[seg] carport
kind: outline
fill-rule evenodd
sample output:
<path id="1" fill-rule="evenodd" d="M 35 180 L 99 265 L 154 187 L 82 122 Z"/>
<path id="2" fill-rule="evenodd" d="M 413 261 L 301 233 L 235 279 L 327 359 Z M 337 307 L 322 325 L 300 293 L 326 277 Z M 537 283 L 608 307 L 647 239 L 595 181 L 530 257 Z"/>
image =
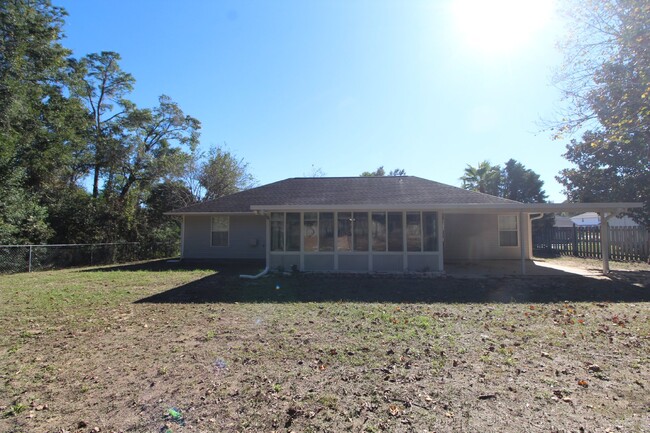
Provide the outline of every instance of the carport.
<path id="1" fill-rule="evenodd" d="M 444 214 L 473 213 L 501 213 L 505 211 L 517 212 L 519 216 L 519 221 L 526 222 L 518 225 L 518 234 L 520 241 L 520 255 L 519 274 L 528 275 L 534 267 L 528 266 L 526 257 L 532 257 L 532 249 L 531 222 L 547 213 L 571 212 L 570 213 L 594 212 L 598 213 L 601 219 L 600 232 L 600 237 L 602 256 L 602 274 L 608 274 L 610 270 L 609 265 L 609 257 L 610 245 L 608 220 L 615 216 L 631 210 L 643 207 L 643 203 L 627 202 L 616 202 L 612 203 L 524 203 L 502 204 L 498 206 L 464 206 L 460 208 L 450 208 L 444 210 Z M 502 264 L 497 265 L 495 261 L 491 263 L 492 270 L 506 265 Z M 485 265 L 490 266 L 489 262 Z"/>

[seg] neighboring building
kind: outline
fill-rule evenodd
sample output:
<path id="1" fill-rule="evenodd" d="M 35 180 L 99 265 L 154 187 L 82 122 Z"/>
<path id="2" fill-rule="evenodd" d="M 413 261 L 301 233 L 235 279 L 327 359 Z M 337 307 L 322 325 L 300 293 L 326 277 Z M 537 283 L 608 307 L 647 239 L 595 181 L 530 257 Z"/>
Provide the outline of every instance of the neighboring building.
<path id="1" fill-rule="evenodd" d="M 574 223 L 570 217 L 568 217 L 560 215 L 555 215 L 554 218 L 554 227 L 560 227 L 564 228 L 569 227 L 573 227 Z"/>
<path id="2" fill-rule="evenodd" d="M 442 272 L 446 261 L 519 260 L 531 259 L 531 216 L 544 212 L 593 210 L 617 212 L 635 204 L 527 204 L 475 192 L 412 176 L 389 176 L 382 177 L 291 178 L 169 212 L 182 217 L 181 253 L 182 259 L 265 259 L 268 268 L 298 269 L 302 271 L 373 272 Z"/>
<path id="3" fill-rule="evenodd" d="M 595 212 L 585 212 L 570 218 L 573 224 L 577 226 L 600 226 L 600 216 Z M 638 227 L 638 223 L 628 216 L 615 216 L 608 219 L 608 223 L 610 227 Z"/>

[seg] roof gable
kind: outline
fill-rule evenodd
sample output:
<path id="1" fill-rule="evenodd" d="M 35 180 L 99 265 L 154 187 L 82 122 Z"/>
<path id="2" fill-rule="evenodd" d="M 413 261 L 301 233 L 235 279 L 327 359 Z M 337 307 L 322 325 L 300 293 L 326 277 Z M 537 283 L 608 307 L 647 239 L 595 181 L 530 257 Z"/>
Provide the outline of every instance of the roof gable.
<path id="1" fill-rule="evenodd" d="M 339 206 L 376 206 L 380 209 L 382 205 L 402 205 L 406 207 L 435 205 L 514 204 L 518 202 L 472 191 L 413 176 L 385 176 L 381 177 L 333 177 L 311 178 L 292 178 L 250 189 L 209 201 L 199 203 L 169 212 L 173 214 L 198 213 L 228 213 L 251 212 L 251 206 L 296 206 L 332 208 Z"/>

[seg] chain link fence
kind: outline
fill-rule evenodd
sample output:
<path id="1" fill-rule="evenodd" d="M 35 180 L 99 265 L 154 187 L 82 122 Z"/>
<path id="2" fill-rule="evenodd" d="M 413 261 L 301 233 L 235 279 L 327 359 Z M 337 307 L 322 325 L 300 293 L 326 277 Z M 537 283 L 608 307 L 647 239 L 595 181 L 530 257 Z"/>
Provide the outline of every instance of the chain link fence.
<path id="1" fill-rule="evenodd" d="M 178 256 L 180 252 L 180 243 L 164 243 L 117 243 L 83 244 L 31 245 L 0 245 L 0 273 L 14 273 L 87 266 L 104 265 Z"/>

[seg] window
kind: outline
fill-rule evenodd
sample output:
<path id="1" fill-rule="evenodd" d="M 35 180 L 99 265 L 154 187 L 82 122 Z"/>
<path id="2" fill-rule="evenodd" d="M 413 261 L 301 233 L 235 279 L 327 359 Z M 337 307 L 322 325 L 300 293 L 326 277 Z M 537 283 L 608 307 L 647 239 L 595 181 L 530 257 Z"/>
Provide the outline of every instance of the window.
<path id="1" fill-rule="evenodd" d="M 303 250 L 306 252 L 318 252 L 316 251 L 327 252 L 334 251 L 334 242 L 335 238 L 334 225 L 334 212 L 306 212 L 304 216 L 303 231 L 304 235 L 303 240 Z M 299 220 L 296 220 L 296 224 L 299 224 Z"/>
<path id="2" fill-rule="evenodd" d="M 309 212 L 304 214 L 304 226 L 303 224 L 304 235 L 303 248 L 305 252 L 313 252 L 318 251 L 318 214 L 315 212 Z"/>
<path id="3" fill-rule="evenodd" d="M 352 214 L 348 212 L 342 213 L 337 213 L 337 238 L 336 243 L 337 247 L 337 251 L 352 251 Z"/>
<path id="4" fill-rule="evenodd" d="M 286 213 L 286 251 L 300 251 L 300 213 Z"/>
<path id="5" fill-rule="evenodd" d="M 213 216 L 211 220 L 211 246 L 223 247 L 227 247 L 229 244 L 229 217 L 220 215 L 221 216 Z"/>
<path id="6" fill-rule="evenodd" d="M 337 242 L 337 251 L 349 252 L 354 251 L 368 251 L 368 213 L 364 212 L 341 212 L 337 214 L 338 225 Z"/>
<path id="7" fill-rule="evenodd" d="M 354 212 L 353 215 L 353 251 L 368 251 L 369 247 L 368 213 L 364 212 Z"/>
<path id="8" fill-rule="evenodd" d="M 437 216 L 437 212 L 422 212 L 423 224 L 423 251 L 429 252 L 438 251 L 438 239 Z"/>
<path id="9" fill-rule="evenodd" d="M 386 212 L 372 212 L 372 251 L 386 251 Z"/>
<path id="10" fill-rule="evenodd" d="M 387 242 L 388 251 L 403 251 L 403 233 L 402 220 L 403 220 L 401 212 L 389 212 L 388 215 L 387 234 L 388 244 Z"/>
<path id="11" fill-rule="evenodd" d="M 334 212 L 321 212 L 319 215 L 319 251 L 334 251 Z"/>
<path id="12" fill-rule="evenodd" d="M 514 247 L 518 246 L 518 220 L 516 215 L 498 215 L 499 245 L 503 247 Z"/>
<path id="13" fill-rule="evenodd" d="M 284 213 L 271 213 L 270 221 L 271 229 L 271 251 L 284 251 Z"/>
<path id="14" fill-rule="evenodd" d="M 406 217 L 406 225 L 407 247 L 407 251 L 418 252 L 422 250 L 422 237 L 421 216 L 420 212 L 407 212 Z"/>
<path id="15" fill-rule="evenodd" d="M 300 247 L 300 213 L 271 213 L 271 217 L 270 221 L 271 227 L 271 251 L 299 251 Z"/>

